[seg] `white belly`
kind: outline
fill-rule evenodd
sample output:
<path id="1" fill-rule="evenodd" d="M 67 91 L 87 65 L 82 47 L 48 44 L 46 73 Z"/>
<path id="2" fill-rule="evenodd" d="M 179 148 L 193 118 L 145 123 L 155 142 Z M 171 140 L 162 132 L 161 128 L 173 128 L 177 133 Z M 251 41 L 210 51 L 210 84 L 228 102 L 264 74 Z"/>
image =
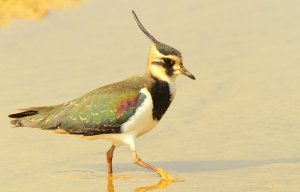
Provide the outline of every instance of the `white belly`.
<path id="1" fill-rule="evenodd" d="M 123 133 L 127 133 L 136 137 L 138 137 L 146 133 L 155 127 L 155 125 L 159 122 L 152 119 L 152 113 L 153 105 L 151 95 L 147 89 L 143 88 L 140 92 L 146 96 L 146 97 L 142 104 L 137 108 L 135 113 L 127 122 L 123 124 L 121 128 Z"/>

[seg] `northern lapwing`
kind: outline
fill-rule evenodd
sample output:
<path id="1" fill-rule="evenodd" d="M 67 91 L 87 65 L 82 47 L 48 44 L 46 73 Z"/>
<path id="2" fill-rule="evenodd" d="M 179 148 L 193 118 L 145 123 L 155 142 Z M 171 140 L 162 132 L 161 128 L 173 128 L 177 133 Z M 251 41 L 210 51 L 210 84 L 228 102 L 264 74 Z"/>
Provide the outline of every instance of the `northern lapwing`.
<path id="1" fill-rule="evenodd" d="M 71 101 L 58 105 L 43 107 L 31 107 L 23 110 L 19 113 L 9 115 L 10 118 L 14 118 L 10 123 L 16 127 L 28 127 L 39 128 L 45 130 L 52 130 L 58 133 L 80 135 L 92 139 L 107 139 L 112 141 L 112 145 L 106 154 L 107 158 L 107 166 L 108 174 L 112 176 L 112 161 L 114 149 L 118 146 L 123 145 L 128 145 L 131 150 L 134 162 L 136 164 L 158 173 L 163 179 L 170 180 L 175 180 L 164 169 L 154 167 L 142 161 L 137 154 L 135 144 L 136 138 L 141 136 L 153 129 L 165 113 L 173 99 L 175 95 L 175 80 L 178 75 L 182 74 L 192 79 L 196 79 L 183 65 L 181 53 L 177 50 L 167 45 L 160 42 L 151 35 L 142 25 L 134 11 L 132 11 L 135 20 L 142 31 L 153 43 L 150 50 L 146 72 L 142 75 L 133 76 L 125 80 L 101 87 Z"/>

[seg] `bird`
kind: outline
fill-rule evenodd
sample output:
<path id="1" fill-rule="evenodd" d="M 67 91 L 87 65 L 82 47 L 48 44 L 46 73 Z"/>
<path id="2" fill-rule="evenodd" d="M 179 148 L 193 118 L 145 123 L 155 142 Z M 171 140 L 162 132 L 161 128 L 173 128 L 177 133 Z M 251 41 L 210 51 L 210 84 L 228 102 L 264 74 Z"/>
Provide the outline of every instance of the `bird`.
<path id="1" fill-rule="evenodd" d="M 106 153 L 107 169 L 107 175 L 112 176 L 113 172 L 112 161 L 115 148 L 122 145 L 129 146 L 135 164 L 155 172 L 164 180 L 175 181 L 176 179 L 170 175 L 167 171 L 162 168 L 157 168 L 143 161 L 138 155 L 136 149 L 136 139 L 153 129 L 161 119 L 169 107 L 174 98 L 176 90 L 175 80 L 178 75 L 182 74 L 194 80 L 194 75 L 187 70 L 183 65 L 183 61 L 181 52 L 174 48 L 159 41 L 147 31 L 140 21 L 133 9 L 132 12 L 133 16 L 139 28 L 152 42 L 150 48 L 146 70 L 143 74 L 135 75 L 124 80 L 106 85 L 85 94 L 68 102 L 52 106 L 36 107 L 22 108 L 20 112 L 8 115 L 8 117 L 13 119 L 9 122 L 15 127 L 24 127 L 39 128 L 43 130 L 51 130 L 59 134 L 65 134 L 78 135 L 90 139 L 104 139 L 112 141 L 112 144 Z"/>

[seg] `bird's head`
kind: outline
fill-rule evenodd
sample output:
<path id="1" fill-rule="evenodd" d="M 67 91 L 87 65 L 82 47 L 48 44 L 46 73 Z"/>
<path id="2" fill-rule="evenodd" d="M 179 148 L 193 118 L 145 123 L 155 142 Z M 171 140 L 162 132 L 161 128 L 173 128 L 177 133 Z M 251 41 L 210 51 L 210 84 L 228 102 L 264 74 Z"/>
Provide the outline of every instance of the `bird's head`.
<path id="1" fill-rule="evenodd" d="M 180 74 L 182 74 L 190 78 L 195 80 L 195 78 L 183 65 L 181 53 L 176 49 L 169 46 L 160 42 L 153 37 L 144 27 L 139 20 L 137 16 L 133 10 L 132 12 L 137 23 L 139 27 L 143 32 L 153 43 L 151 47 L 148 59 L 148 64 L 147 73 L 150 73 L 150 75 L 160 80 L 168 81 L 175 80 L 176 77 Z"/>

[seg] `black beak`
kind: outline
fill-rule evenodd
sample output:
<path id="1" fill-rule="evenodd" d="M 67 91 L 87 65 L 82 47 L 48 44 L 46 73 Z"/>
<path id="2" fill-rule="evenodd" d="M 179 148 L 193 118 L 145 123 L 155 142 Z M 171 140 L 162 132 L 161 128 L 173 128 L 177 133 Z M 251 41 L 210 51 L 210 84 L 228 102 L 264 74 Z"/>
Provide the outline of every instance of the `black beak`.
<path id="1" fill-rule="evenodd" d="M 183 65 L 180 70 L 181 74 L 182 74 L 194 80 L 196 79 L 193 74 L 191 74 Z"/>

